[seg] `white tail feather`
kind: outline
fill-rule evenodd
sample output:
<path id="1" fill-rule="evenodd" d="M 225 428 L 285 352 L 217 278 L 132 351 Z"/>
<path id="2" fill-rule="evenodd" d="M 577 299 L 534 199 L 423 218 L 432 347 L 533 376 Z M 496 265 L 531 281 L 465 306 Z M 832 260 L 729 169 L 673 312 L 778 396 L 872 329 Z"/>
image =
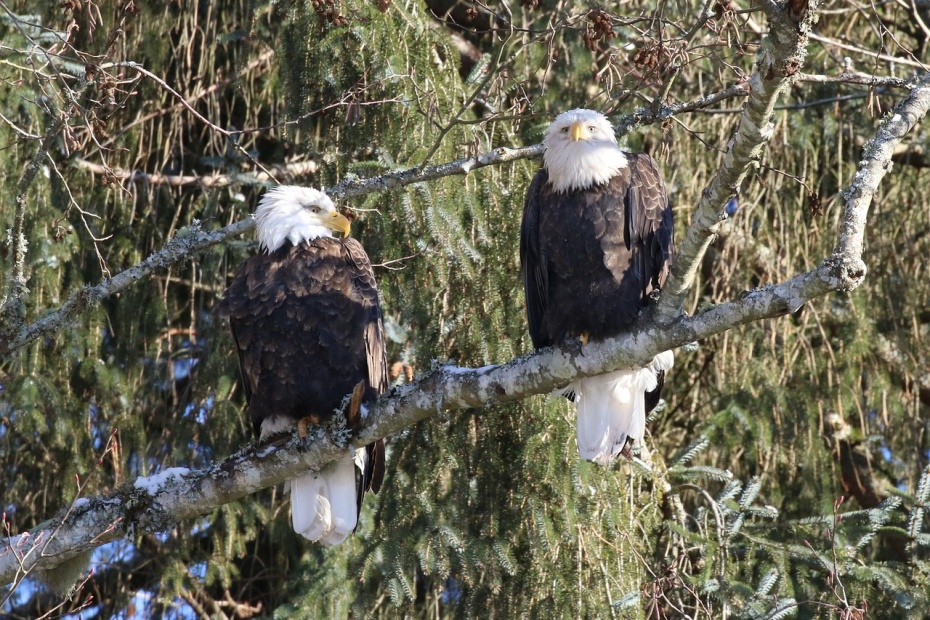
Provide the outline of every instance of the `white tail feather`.
<path id="1" fill-rule="evenodd" d="M 340 544 L 353 532 L 358 522 L 356 468 L 356 455 L 354 451 L 316 472 L 311 472 L 290 481 L 292 508 L 292 524 L 296 532 L 313 541 L 318 541 L 327 546 Z"/>
<path id="2" fill-rule="evenodd" d="M 661 353 L 655 356 L 650 366 L 657 371 L 667 370 L 673 367 L 674 363 L 674 356 L 673 351 L 669 350 Z"/>
<path id="3" fill-rule="evenodd" d="M 611 373 L 582 379 L 569 385 L 564 392 L 574 392 L 577 415 L 577 444 L 582 458 L 607 466 L 624 448 L 628 437 L 635 441 L 641 441 L 645 432 L 645 393 L 657 389 L 657 371 L 671 368 L 674 358 L 671 350 L 660 354 L 645 368 L 619 370 Z"/>

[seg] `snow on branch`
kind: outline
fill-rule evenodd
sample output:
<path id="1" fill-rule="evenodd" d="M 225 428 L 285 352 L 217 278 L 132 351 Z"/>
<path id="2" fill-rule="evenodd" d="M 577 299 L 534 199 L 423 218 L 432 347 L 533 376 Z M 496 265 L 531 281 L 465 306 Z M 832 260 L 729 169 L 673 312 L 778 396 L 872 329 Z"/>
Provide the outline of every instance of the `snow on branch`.
<path id="1" fill-rule="evenodd" d="M 441 412 L 452 412 L 521 400 L 535 394 L 547 394 L 578 377 L 594 375 L 646 361 L 659 352 L 729 330 L 738 325 L 791 313 L 808 301 L 833 291 L 853 288 L 865 277 L 861 248 L 868 206 L 878 184 L 889 169 L 894 146 L 926 115 L 930 104 L 930 77 L 928 73 L 881 126 L 867 147 L 851 187 L 847 190 L 839 241 L 835 253 L 816 269 L 776 285 L 758 289 L 692 317 L 680 316 L 660 327 L 647 315 L 633 332 L 584 346 L 574 341 L 499 365 L 473 369 L 439 365 L 415 382 L 396 388 L 369 407 L 352 442 L 361 446 L 397 432 Z M 207 469 L 191 471 L 179 467 L 127 484 L 109 496 L 79 499 L 34 531 L 0 540 L 0 584 L 16 580 L 33 570 L 48 570 L 95 547 L 128 534 L 163 531 L 247 495 L 334 460 L 349 447 L 340 443 L 339 434 L 319 433 L 305 449 L 292 440 L 283 445 L 248 448 Z"/>
<path id="2" fill-rule="evenodd" d="M 702 193 L 684 240 L 676 250 L 672 272 L 661 294 L 659 319 L 664 322 L 672 320 L 680 311 L 708 246 L 715 238 L 720 225 L 727 217 L 725 209 L 728 200 L 739 193 L 743 181 L 761 157 L 763 149 L 774 133 L 773 119 L 776 101 L 797 77 L 807 53 L 808 36 L 816 19 L 819 0 L 803 1 L 782 4 L 770 1 L 762 3 L 770 23 L 770 33 L 763 41 L 755 69 L 748 82 L 749 98 L 742 112 L 739 127 L 729 143 L 722 164 L 708 186 Z"/>

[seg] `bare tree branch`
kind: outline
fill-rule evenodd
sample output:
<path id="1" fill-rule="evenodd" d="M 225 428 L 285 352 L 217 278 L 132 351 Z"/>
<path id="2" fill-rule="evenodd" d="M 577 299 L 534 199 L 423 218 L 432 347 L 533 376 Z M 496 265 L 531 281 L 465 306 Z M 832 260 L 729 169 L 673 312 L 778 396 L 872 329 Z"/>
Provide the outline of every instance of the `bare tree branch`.
<path id="1" fill-rule="evenodd" d="M 692 317 L 679 316 L 669 324 L 659 326 L 647 316 L 633 332 L 582 347 L 572 342 L 502 364 L 478 369 L 439 366 L 416 382 L 396 388 L 369 408 L 352 443 L 362 446 L 445 411 L 449 412 L 521 400 L 533 394 L 548 393 L 579 377 L 604 373 L 627 365 L 644 363 L 660 351 L 727 331 L 735 326 L 796 311 L 802 304 L 833 291 L 848 290 L 860 284 L 866 272 L 861 256 L 868 207 L 879 182 L 889 170 L 894 146 L 926 115 L 930 105 L 930 74 L 926 75 L 881 127 L 866 149 L 851 187 L 844 194 L 845 202 L 836 250 L 820 267 L 776 285 L 758 289 Z M 329 435 L 320 432 L 307 449 L 299 449 L 293 440 L 284 445 L 249 448 L 208 469 L 196 471 L 176 470 L 141 479 L 109 496 L 78 500 L 52 520 L 35 531 L 0 540 L 0 584 L 36 569 L 49 569 L 94 547 L 131 533 L 162 531 L 259 490 L 281 482 L 309 468 L 319 467 L 341 455 L 347 448 L 340 431 Z"/>
<path id="2" fill-rule="evenodd" d="M 840 236 L 833 257 L 846 261 L 853 261 L 849 267 L 854 271 L 862 270 L 859 281 L 865 276 L 865 265 L 861 259 L 863 242 L 866 230 L 866 222 L 871 199 L 881 180 L 891 167 L 891 160 L 900 141 L 925 115 L 930 98 L 930 73 L 927 73 L 904 101 L 895 108 L 878 129 L 875 136 L 863 149 L 862 160 L 850 186 L 843 194 L 845 205 L 840 226 Z"/>
<path id="3" fill-rule="evenodd" d="M 408 185 L 455 175 L 466 175 L 473 170 L 527 158 L 540 157 L 544 151 L 542 143 L 516 149 L 501 147 L 475 157 L 466 158 L 443 164 L 419 168 L 410 168 L 386 173 L 376 177 L 364 179 L 348 179 L 332 187 L 324 189 L 326 193 L 335 198 L 346 198 L 376 192 L 381 192 Z"/>
<path id="4" fill-rule="evenodd" d="M 234 184 L 257 185 L 276 180 L 293 180 L 313 175 L 319 170 L 319 164 L 315 161 L 305 161 L 269 166 L 269 170 L 229 174 L 219 173 L 200 175 L 175 175 L 156 173 L 149 173 L 139 170 L 129 170 L 113 168 L 78 158 L 71 161 L 76 168 L 106 177 L 149 185 L 165 185 L 174 187 L 197 186 L 208 188 L 224 187 Z"/>
<path id="5" fill-rule="evenodd" d="M 661 294 L 659 320 L 666 322 L 672 320 L 681 310 L 686 295 L 694 279 L 705 251 L 715 237 L 721 222 L 727 218 L 725 207 L 728 200 L 739 193 L 743 181 L 760 158 L 763 148 L 774 132 L 773 118 L 775 102 L 796 78 L 806 56 L 808 35 L 815 20 L 819 0 L 813 0 L 809 3 L 803 3 L 803 10 L 797 13 L 790 11 L 788 7 L 770 2 L 763 2 L 770 24 L 770 34 L 764 39 L 754 73 L 749 80 L 749 99 L 743 111 L 738 129 L 729 144 L 721 166 L 709 185 L 702 193 L 685 238 L 677 249 L 672 272 Z"/>
<path id="6" fill-rule="evenodd" d="M 907 58 L 880 53 L 875 51 L 841 42 L 827 37 L 811 33 L 809 36 L 812 40 L 842 49 L 866 55 L 875 59 L 887 62 L 914 67 L 923 70 L 927 70 L 927 65 L 921 62 Z"/>
<path id="7" fill-rule="evenodd" d="M 901 88 L 913 88 L 917 81 L 916 77 L 908 79 L 894 77 L 869 75 L 865 73 L 849 71 L 836 75 L 805 74 L 803 73 L 797 75 L 797 82 L 813 83 L 834 83 Z"/>
<path id="8" fill-rule="evenodd" d="M 658 112 L 654 112 L 651 107 L 642 108 L 621 118 L 615 127 L 616 133 L 624 135 L 645 125 L 663 121 L 680 113 L 698 110 L 728 99 L 747 96 L 751 93 L 745 85 L 740 84 L 689 102 L 668 105 L 660 108 Z"/>

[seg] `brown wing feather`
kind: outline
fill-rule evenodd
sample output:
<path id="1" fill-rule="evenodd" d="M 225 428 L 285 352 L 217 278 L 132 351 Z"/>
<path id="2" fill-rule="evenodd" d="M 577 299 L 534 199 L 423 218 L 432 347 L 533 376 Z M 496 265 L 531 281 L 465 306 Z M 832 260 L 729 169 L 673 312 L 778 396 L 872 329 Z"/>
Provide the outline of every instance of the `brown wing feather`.
<path id="1" fill-rule="evenodd" d="M 386 391 L 389 383 L 383 319 L 378 301 L 374 275 L 369 259 L 360 243 L 353 239 L 347 239 L 344 245 L 348 258 L 353 265 L 357 278 L 363 281 L 363 289 L 374 293 L 372 318 L 366 325 L 364 335 L 366 350 L 368 381 L 375 398 Z M 378 493 L 382 485 L 386 469 L 385 456 L 385 447 L 382 439 L 366 446 L 368 458 L 368 466 L 363 474 L 363 478 L 360 490 Z"/>
<path id="2" fill-rule="evenodd" d="M 635 261 L 645 287 L 643 291 L 644 297 L 656 294 L 664 284 L 669 274 L 674 251 L 673 238 L 673 215 L 657 163 L 652 157 L 645 153 L 628 154 L 631 170 L 631 189 L 627 207 L 632 235 L 642 247 Z M 645 411 L 652 411 L 658 404 L 664 384 L 665 372 L 661 370 L 657 375 L 656 389 L 645 394 Z"/>
<path id="3" fill-rule="evenodd" d="M 533 344 L 536 349 L 555 344 L 546 327 L 546 318 L 549 301 L 548 286 L 548 268 L 546 254 L 541 251 L 539 232 L 541 203 L 542 205 L 541 191 L 548 180 L 548 173 L 543 169 L 538 172 L 529 186 L 525 200 L 520 237 L 520 255 L 524 281 L 525 300 L 529 331 Z"/>
<path id="4" fill-rule="evenodd" d="M 668 276 L 673 252 L 673 223 L 672 212 L 656 161 L 646 153 L 626 154 L 630 163 L 631 176 L 630 189 L 627 200 L 628 238 L 630 243 L 639 247 L 634 267 L 640 272 L 645 287 L 643 293 L 647 296 L 661 288 Z"/>
<path id="5" fill-rule="evenodd" d="M 386 391 L 389 382 L 384 332 L 383 319 L 378 300 L 374 274 L 368 257 L 360 243 L 353 239 L 347 239 L 344 246 L 355 272 L 355 276 L 373 307 L 372 317 L 365 327 L 364 337 L 365 341 L 369 384 L 377 396 Z"/>
<path id="6" fill-rule="evenodd" d="M 231 325 L 231 332 L 236 347 L 239 364 L 240 378 L 244 391 L 247 404 L 251 401 L 252 395 L 258 380 L 258 373 L 253 371 L 251 367 L 251 359 L 246 357 L 247 348 L 245 335 L 240 336 L 234 326 Z"/>

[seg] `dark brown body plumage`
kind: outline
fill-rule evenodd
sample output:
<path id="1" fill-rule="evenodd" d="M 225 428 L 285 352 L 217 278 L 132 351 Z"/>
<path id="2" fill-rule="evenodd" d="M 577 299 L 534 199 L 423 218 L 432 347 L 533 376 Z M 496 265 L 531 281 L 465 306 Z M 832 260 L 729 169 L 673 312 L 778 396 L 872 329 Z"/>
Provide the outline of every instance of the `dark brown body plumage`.
<path id="1" fill-rule="evenodd" d="M 357 240 L 322 237 L 296 246 L 287 242 L 275 252 L 253 256 L 242 263 L 217 310 L 222 315 L 228 316 L 239 356 L 240 368 L 248 402 L 248 416 L 258 434 L 265 419 L 284 418 L 295 422 L 310 415 L 322 420 L 329 419 L 361 380 L 366 382 L 366 400 L 373 400 L 387 388 L 388 382 L 383 325 L 375 279 L 367 254 Z M 368 446 L 368 471 L 364 472 L 359 498 L 365 490 L 379 491 L 384 473 L 384 448 L 381 440 Z"/>
<path id="2" fill-rule="evenodd" d="M 628 164 L 606 183 L 586 189 L 557 193 L 553 191 L 545 168 L 537 173 L 527 192 L 521 229 L 521 253 L 530 336 L 536 348 L 559 344 L 568 338 L 585 336 L 598 340 L 621 333 L 631 325 L 654 292 L 660 288 L 668 275 L 672 251 L 672 213 L 656 162 L 648 154 L 626 154 Z M 659 395 L 657 390 L 647 396 L 647 411 L 656 405 Z"/>

